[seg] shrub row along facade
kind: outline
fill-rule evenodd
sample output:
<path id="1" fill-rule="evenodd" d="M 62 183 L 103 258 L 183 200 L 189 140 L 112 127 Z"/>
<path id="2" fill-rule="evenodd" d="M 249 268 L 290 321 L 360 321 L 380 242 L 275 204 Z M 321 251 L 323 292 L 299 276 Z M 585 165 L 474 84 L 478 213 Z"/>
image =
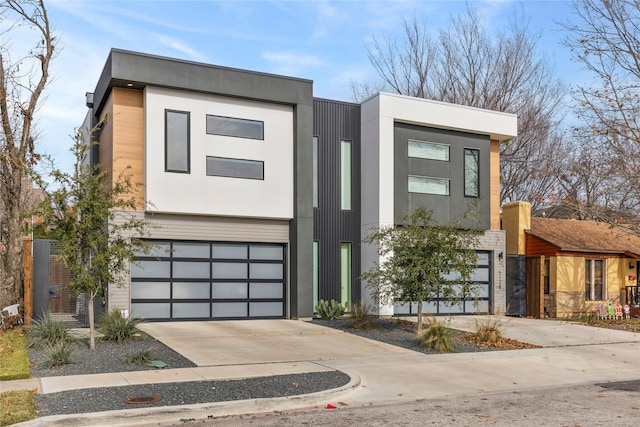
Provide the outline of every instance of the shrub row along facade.
<path id="1" fill-rule="evenodd" d="M 471 204 L 478 208 L 483 229 L 475 277 L 479 289 L 474 298 L 451 308 L 437 301 L 425 307 L 432 313 L 505 312 L 505 237 L 500 228 L 499 183 L 499 143 L 516 136 L 517 118 L 513 115 L 379 92 L 360 104 L 313 98 L 313 83 L 308 80 L 228 68 L 113 49 L 93 93 L 87 93 L 88 113 L 83 127 L 99 126 L 90 161 L 108 169 L 114 178 L 126 171 L 136 184 L 138 203 L 136 213 L 154 225 L 147 237 L 156 244 L 154 253 L 141 254 L 124 286 L 110 285 L 108 292 L 108 308 L 121 308 L 146 319 L 166 320 L 274 318 L 311 318 L 318 299 L 335 299 L 342 302 L 373 301 L 359 275 L 377 262 L 376 248 L 361 245 L 361 237 L 377 227 L 395 223 L 395 219 L 421 205 L 434 211 L 434 218 L 442 222 L 461 215 Z M 401 304 L 374 308 L 381 315 L 412 313 L 416 308 Z"/>

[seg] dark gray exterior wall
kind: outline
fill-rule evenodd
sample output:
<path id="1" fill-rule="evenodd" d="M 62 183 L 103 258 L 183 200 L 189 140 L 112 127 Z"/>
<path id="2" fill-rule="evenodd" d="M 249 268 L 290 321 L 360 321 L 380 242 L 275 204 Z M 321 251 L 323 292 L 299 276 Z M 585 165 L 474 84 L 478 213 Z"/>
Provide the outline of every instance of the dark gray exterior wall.
<path id="1" fill-rule="evenodd" d="M 340 249 L 341 243 L 352 242 L 352 272 L 351 301 L 361 300 L 360 281 L 360 149 L 360 105 L 321 99 L 313 99 L 314 115 L 313 133 L 318 139 L 318 207 L 314 209 L 314 240 L 318 242 L 318 299 L 341 301 L 341 258 Z M 352 144 L 352 210 L 341 210 L 340 172 L 341 160 L 341 140 L 350 140 Z"/>
<path id="2" fill-rule="evenodd" d="M 469 208 L 476 208 L 479 212 L 480 227 L 485 230 L 490 228 L 490 184 L 489 179 L 490 163 L 490 138 L 486 136 L 401 123 L 396 123 L 394 129 L 394 212 L 396 219 L 422 206 L 433 211 L 433 217 L 436 221 L 445 222 L 462 217 Z M 408 175 L 415 175 L 450 179 L 450 196 L 408 193 Z M 464 148 L 472 148 L 480 150 L 479 181 L 479 197 L 464 197 Z M 450 146 L 450 162 L 408 157 L 408 139 L 445 144 Z"/>
<path id="3" fill-rule="evenodd" d="M 33 239 L 33 311 L 32 316 L 34 320 L 44 319 L 49 311 L 49 296 L 50 268 L 49 270 L 51 240 L 47 240 Z"/>
<path id="4" fill-rule="evenodd" d="M 121 50 L 112 49 L 93 94 L 93 114 L 97 118 L 113 87 L 126 87 L 137 89 L 152 86 L 290 105 L 294 107 L 294 218 L 290 224 L 290 314 L 293 318 L 313 316 L 313 259 L 312 152 L 313 114 L 312 81 L 308 80 L 235 69 Z"/>

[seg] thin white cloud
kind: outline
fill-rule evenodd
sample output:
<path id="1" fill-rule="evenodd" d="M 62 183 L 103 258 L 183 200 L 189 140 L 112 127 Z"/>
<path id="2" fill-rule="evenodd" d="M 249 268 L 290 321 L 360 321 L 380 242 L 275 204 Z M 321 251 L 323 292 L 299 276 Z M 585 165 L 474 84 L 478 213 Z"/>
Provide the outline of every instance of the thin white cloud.
<path id="1" fill-rule="evenodd" d="M 159 43 L 173 50 L 180 52 L 184 54 L 190 59 L 197 61 L 205 61 L 207 57 L 201 53 L 194 49 L 190 47 L 185 43 L 175 38 L 159 34 L 154 34 Z"/>
<path id="2" fill-rule="evenodd" d="M 262 58 L 266 61 L 271 64 L 271 68 L 277 73 L 281 74 L 294 75 L 299 74 L 308 69 L 324 66 L 324 62 L 315 55 L 298 54 L 283 52 L 266 52 L 262 54 Z"/>

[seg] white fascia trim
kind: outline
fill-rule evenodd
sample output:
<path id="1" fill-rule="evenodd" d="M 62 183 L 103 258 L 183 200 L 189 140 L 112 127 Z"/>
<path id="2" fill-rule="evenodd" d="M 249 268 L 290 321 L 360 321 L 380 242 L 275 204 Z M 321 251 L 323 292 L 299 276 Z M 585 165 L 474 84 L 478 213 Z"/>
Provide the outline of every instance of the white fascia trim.
<path id="1" fill-rule="evenodd" d="M 395 94 L 381 92 L 364 102 L 365 104 L 374 98 L 379 96 L 380 116 L 393 117 L 394 121 L 431 127 L 485 135 L 489 135 L 492 140 L 502 141 L 511 139 L 517 136 L 517 115 L 513 114 L 466 106 L 431 100 Z"/>

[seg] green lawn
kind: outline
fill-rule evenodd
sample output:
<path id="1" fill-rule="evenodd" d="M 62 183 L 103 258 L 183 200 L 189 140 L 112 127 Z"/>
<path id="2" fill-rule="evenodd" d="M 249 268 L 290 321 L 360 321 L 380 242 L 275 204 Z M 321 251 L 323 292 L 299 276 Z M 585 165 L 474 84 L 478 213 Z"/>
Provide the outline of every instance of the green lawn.
<path id="1" fill-rule="evenodd" d="M 27 339 L 25 330 L 19 327 L 0 332 L 0 357 L 2 361 L 0 365 L 0 381 L 20 379 L 25 379 L 30 377 L 30 370 L 27 352 Z"/>
<path id="2" fill-rule="evenodd" d="M 0 426 L 8 426 L 17 423 L 34 419 L 37 416 L 34 395 L 32 390 L 19 390 L 15 391 L 9 391 L 0 394 Z"/>
<path id="3" fill-rule="evenodd" d="M 20 327 L 0 332 L 0 381 L 30 378 L 30 370 L 27 352 L 27 340 L 25 331 Z M 0 426 L 6 426 L 36 418 L 36 409 L 35 402 L 32 390 L 19 390 L 0 393 Z"/>

